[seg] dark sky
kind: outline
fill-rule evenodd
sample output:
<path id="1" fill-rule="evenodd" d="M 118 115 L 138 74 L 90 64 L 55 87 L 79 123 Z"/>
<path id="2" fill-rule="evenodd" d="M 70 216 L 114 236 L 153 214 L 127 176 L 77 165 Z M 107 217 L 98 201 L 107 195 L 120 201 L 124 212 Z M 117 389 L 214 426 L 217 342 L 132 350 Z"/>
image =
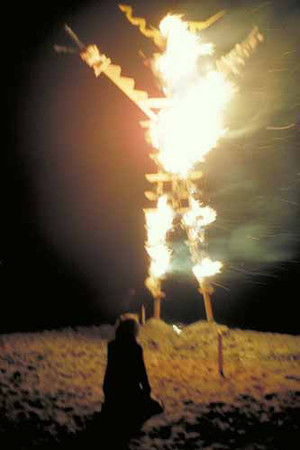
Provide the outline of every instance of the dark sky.
<path id="1" fill-rule="evenodd" d="M 114 320 L 121 311 L 137 308 L 143 300 L 150 311 L 151 300 L 143 285 L 147 269 L 147 260 L 144 250 L 145 229 L 142 208 L 147 205 L 143 193 L 147 187 L 143 174 L 155 170 L 148 156 L 150 150 L 138 121 L 145 119 L 143 115 L 106 77 L 95 78 L 91 70 L 82 63 L 77 55 L 56 55 L 53 44 L 72 45 L 62 26 L 67 22 L 86 43 L 94 43 L 117 64 L 121 65 L 124 74 L 135 78 L 137 87 L 155 95 L 161 94 L 152 75 L 139 53 L 140 49 L 148 58 L 155 50 L 154 45 L 127 22 L 114 1 L 54 1 L 34 5 L 30 3 L 8 7 L 6 19 L 11 25 L 10 32 L 2 37 L 4 70 L 3 93 L 7 139 L 4 146 L 3 184 L 2 247 L 1 263 L 2 309 L 0 325 L 2 331 L 25 330 Z M 209 234 L 209 248 L 213 259 L 221 259 L 224 263 L 223 273 L 217 277 L 213 303 L 216 321 L 229 325 L 264 330 L 297 333 L 299 329 L 296 309 L 298 297 L 299 259 L 299 188 L 300 184 L 299 135 L 300 130 L 299 49 L 300 10 L 296 1 L 144 1 L 131 2 L 136 14 L 156 26 L 167 12 L 182 12 L 191 20 L 203 19 L 225 8 L 227 15 L 205 33 L 204 38 L 215 43 L 218 55 L 224 54 L 245 38 L 253 25 L 258 25 L 266 40 L 248 61 L 241 76 L 233 80 L 240 86 L 227 118 L 229 134 L 208 157 L 204 167 L 206 188 L 212 206 L 217 209 L 218 217 Z M 174 254 L 172 269 L 164 285 L 167 296 L 163 304 L 162 318 L 169 321 L 190 322 L 205 318 L 203 303 L 192 275 L 184 238 L 177 233 L 171 235 Z"/>

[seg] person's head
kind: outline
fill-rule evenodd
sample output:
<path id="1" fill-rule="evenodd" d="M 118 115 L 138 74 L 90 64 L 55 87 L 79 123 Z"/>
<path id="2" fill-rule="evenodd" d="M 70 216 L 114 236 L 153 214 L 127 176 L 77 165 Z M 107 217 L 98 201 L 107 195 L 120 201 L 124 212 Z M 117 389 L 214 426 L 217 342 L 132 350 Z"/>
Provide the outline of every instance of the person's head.
<path id="1" fill-rule="evenodd" d="M 137 321 L 133 318 L 124 317 L 124 318 L 120 317 L 116 331 L 116 339 L 120 339 L 135 338 L 137 337 L 139 330 L 139 325 Z"/>

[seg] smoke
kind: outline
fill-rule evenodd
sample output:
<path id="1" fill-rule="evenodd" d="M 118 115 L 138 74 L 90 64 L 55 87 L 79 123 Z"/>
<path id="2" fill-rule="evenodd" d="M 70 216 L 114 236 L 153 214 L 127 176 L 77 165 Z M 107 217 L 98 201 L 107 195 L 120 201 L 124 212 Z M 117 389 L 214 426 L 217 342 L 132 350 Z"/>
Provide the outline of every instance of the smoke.
<path id="1" fill-rule="evenodd" d="M 287 261 L 293 258 L 293 255 L 295 247 L 295 238 L 291 233 L 285 232 L 271 234 L 265 225 L 254 222 L 255 223 L 248 223 L 233 230 L 229 239 L 228 246 L 229 254 L 233 260 L 244 261 L 249 261 L 261 264 L 277 263 L 283 261 Z"/>
<path id="2" fill-rule="evenodd" d="M 209 36 L 219 51 L 219 63 L 227 55 L 236 54 L 236 45 L 247 41 L 247 36 L 251 35 L 251 30 L 257 30 L 263 37 L 263 42 L 259 42 L 254 48 L 250 48 L 251 56 L 244 58 L 243 65 L 238 65 L 238 71 L 231 76 L 239 91 L 232 103 L 227 119 L 229 130 L 226 136 L 226 140 L 231 143 L 242 137 L 250 139 L 257 133 L 270 127 L 281 127 L 299 123 L 299 97 L 298 74 L 299 49 L 298 43 L 300 38 L 299 23 L 300 12 L 293 1 L 288 1 L 284 6 L 275 1 L 262 3 L 245 1 L 239 3 L 238 7 L 229 7 L 226 15 L 213 29 L 209 30 Z"/>
<path id="3" fill-rule="evenodd" d="M 219 57 L 228 54 L 237 42 L 243 42 L 253 26 L 257 26 L 264 38 L 239 72 L 232 77 L 238 89 L 229 109 L 227 120 L 228 132 L 216 149 L 208 156 L 204 172 L 213 206 L 218 212 L 217 221 L 210 229 L 207 239 L 211 256 L 224 261 L 224 272 L 230 272 L 232 267 L 241 264 L 252 268 L 250 276 L 255 277 L 256 273 L 268 275 L 276 268 L 291 262 L 296 262 L 299 254 L 299 149 L 299 127 L 300 93 L 298 80 L 299 74 L 299 23 L 300 11 L 289 1 L 285 8 L 274 2 L 257 3 L 256 7 L 248 2 L 241 2 L 242 6 L 228 9 L 227 15 L 213 27 L 205 32 L 206 40 L 214 42 L 220 51 Z M 190 256 L 186 245 L 177 242 L 173 247 L 173 256 L 171 272 L 178 275 L 188 273 L 191 269 Z"/>

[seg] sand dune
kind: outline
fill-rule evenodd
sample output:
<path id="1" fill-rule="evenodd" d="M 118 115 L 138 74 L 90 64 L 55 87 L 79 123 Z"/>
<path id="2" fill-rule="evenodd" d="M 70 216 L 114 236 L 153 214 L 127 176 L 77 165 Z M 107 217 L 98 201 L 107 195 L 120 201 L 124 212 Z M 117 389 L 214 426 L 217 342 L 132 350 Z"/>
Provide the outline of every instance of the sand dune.
<path id="1" fill-rule="evenodd" d="M 300 368 L 300 337 L 235 329 L 219 326 L 223 331 L 224 378 L 219 375 L 217 361 L 217 325 L 210 325 L 203 321 L 182 328 L 181 334 L 177 334 L 171 325 L 152 319 L 140 330 L 139 341 L 143 345 L 145 361 L 154 395 L 162 400 L 165 406 L 164 414 L 154 417 L 144 424 L 140 434 L 132 438 L 128 444 L 130 450 L 173 449 L 295 449 L 299 440 Z M 1 436 L 9 439 L 9 449 L 52 448 L 83 448 L 84 443 L 91 442 L 92 433 L 99 449 L 109 448 L 101 439 L 102 434 L 101 427 L 95 427 L 103 398 L 102 385 L 106 361 L 106 344 L 114 335 L 113 326 L 102 326 L 80 327 L 34 333 L 17 333 L 1 336 L 0 361 L 0 380 Z"/>

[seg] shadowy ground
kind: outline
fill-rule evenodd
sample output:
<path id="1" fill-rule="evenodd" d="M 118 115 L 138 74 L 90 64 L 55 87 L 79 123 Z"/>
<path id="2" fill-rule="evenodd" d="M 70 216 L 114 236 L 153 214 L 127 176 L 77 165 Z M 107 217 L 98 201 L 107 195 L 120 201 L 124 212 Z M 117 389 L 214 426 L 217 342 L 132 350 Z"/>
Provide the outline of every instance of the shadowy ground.
<path id="1" fill-rule="evenodd" d="M 103 425 L 100 413 L 87 418 L 82 430 L 71 434 L 65 427 L 56 428 L 56 434 L 51 434 L 51 428 L 53 424 L 38 420 L 35 415 L 13 423 L 2 416 L 1 425 L 1 438 L 9 443 L 9 448 L 14 450 L 45 449 L 79 449 L 96 447 L 106 449 L 110 448 L 123 450 L 128 449 L 134 450 L 141 449 L 209 449 L 294 449 L 299 439 L 300 411 L 299 407 L 289 407 L 290 403 L 299 402 L 300 391 L 282 395 L 274 393 L 266 395 L 264 401 L 260 402 L 248 395 L 242 395 L 236 399 L 236 403 L 214 402 L 198 405 L 191 400 L 186 402 L 186 413 L 180 418 L 173 422 L 161 424 L 159 418 L 151 419 L 153 425 L 148 429 L 143 429 L 129 435 L 126 425 L 126 417 L 122 423 L 112 423 Z"/>
<path id="2" fill-rule="evenodd" d="M 102 386 L 106 360 L 107 341 L 113 337 L 113 327 L 92 327 L 47 331 L 39 333 L 18 333 L 2 336 L 0 352 L 0 436 L 10 450 L 51 449 L 98 449 L 161 450 L 199 449 L 214 450 L 231 449 L 262 450 L 270 449 L 294 450 L 300 440 L 300 395 L 299 336 L 292 336 L 224 328 L 224 365 L 225 379 L 219 376 L 217 370 L 217 347 L 216 328 L 202 322 L 183 328 L 180 335 L 176 334 L 171 326 L 160 321 L 150 320 L 140 331 L 139 340 L 144 350 L 145 361 L 154 395 L 162 400 L 165 406 L 164 413 L 148 420 L 138 432 L 128 440 L 126 420 L 103 425 L 100 413 L 103 397 Z"/>

